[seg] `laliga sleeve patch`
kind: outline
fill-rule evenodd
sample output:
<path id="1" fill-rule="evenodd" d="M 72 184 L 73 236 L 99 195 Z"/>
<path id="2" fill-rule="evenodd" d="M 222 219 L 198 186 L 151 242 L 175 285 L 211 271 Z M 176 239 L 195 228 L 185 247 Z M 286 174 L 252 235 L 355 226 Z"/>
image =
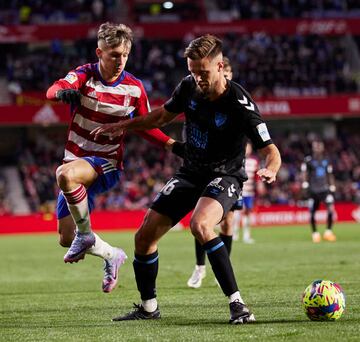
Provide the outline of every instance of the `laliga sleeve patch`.
<path id="1" fill-rule="evenodd" d="M 256 128 L 263 142 L 267 141 L 271 139 L 267 127 L 265 123 L 262 123 L 258 125 L 257 124 Z"/>
<path id="2" fill-rule="evenodd" d="M 66 81 L 71 84 L 75 83 L 78 79 L 78 78 L 75 72 L 69 72 L 64 79 Z"/>

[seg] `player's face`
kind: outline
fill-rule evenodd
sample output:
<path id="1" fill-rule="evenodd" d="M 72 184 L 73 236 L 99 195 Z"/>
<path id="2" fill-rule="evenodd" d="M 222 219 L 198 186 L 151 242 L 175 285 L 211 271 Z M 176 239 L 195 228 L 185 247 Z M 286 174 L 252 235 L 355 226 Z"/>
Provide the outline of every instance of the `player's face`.
<path id="1" fill-rule="evenodd" d="M 216 92 L 216 88 L 220 80 L 223 76 L 223 63 L 221 58 L 215 58 L 213 59 L 205 58 L 198 60 L 192 60 L 188 58 L 187 60 L 188 64 L 188 68 L 197 85 L 197 90 L 206 97 L 208 97 L 212 95 Z"/>
<path id="2" fill-rule="evenodd" d="M 108 79 L 115 79 L 121 74 L 125 67 L 130 52 L 131 46 L 130 44 L 122 44 L 114 48 L 103 46 L 99 46 L 96 51 L 97 55 L 99 59 L 101 71 Z"/>
<path id="3" fill-rule="evenodd" d="M 228 67 L 224 67 L 223 71 L 225 78 L 230 79 L 228 80 L 232 80 L 233 74 L 230 66 L 226 66 Z"/>
<path id="4" fill-rule="evenodd" d="M 324 150 L 324 146 L 323 142 L 318 141 L 314 141 L 312 144 L 312 147 L 313 153 L 318 155 L 322 154 Z"/>

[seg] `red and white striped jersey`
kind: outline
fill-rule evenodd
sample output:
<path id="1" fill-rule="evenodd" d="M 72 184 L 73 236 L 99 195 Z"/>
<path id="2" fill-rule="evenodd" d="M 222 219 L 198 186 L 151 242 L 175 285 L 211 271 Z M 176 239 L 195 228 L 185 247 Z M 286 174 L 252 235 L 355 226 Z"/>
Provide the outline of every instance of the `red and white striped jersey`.
<path id="1" fill-rule="evenodd" d="M 243 190 L 242 195 L 245 196 L 255 196 L 256 177 L 256 173 L 259 167 L 259 163 L 257 159 L 254 157 L 250 156 L 245 158 L 245 170 L 247 174 L 248 178 L 248 179 L 243 185 Z"/>
<path id="2" fill-rule="evenodd" d="M 122 168 L 122 162 L 124 150 L 124 134 L 111 140 L 108 135 L 102 135 L 95 141 L 94 136 L 90 135 L 91 131 L 102 124 L 113 123 L 136 116 L 148 114 L 150 108 L 146 92 L 141 81 L 128 72 L 124 71 L 114 82 L 108 83 L 100 75 L 98 63 L 82 65 L 68 73 L 66 77 L 55 82 L 53 86 L 49 89 L 51 94 L 55 94 L 55 90 L 60 89 L 76 89 L 80 91 L 81 95 L 81 105 L 72 109 L 72 119 L 68 131 L 68 139 L 65 148 L 64 162 L 68 162 L 84 156 L 95 156 L 108 159 L 113 165 Z M 152 142 L 162 145 L 170 138 L 157 129 L 137 133 Z"/>

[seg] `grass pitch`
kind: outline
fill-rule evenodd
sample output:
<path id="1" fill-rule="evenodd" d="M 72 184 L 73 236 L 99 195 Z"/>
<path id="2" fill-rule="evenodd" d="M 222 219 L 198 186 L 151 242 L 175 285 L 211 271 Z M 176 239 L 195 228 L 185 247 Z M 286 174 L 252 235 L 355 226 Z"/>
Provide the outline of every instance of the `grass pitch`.
<path id="1" fill-rule="evenodd" d="M 133 233 L 100 233 L 108 242 L 123 247 L 130 257 L 120 272 L 120 286 L 109 295 L 101 292 L 102 260 L 88 255 L 85 261 L 75 264 L 64 264 L 62 260 L 65 250 L 57 245 L 57 235 L 26 235 L 0 236 L 0 341 L 245 341 L 249 340 L 270 341 L 329 341 L 358 341 L 360 334 L 360 297 L 359 293 L 360 275 L 360 225 L 337 224 L 335 228 L 339 242 L 314 244 L 310 241 L 310 230 L 308 226 L 255 229 L 252 234 L 257 242 L 253 245 L 244 245 L 239 241 L 234 243 L 231 257 L 242 296 L 255 314 L 257 322 L 253 324 L 232 326 L 227 323 L 229 316 L 227 300 L 215 283 L 211 268 L 207 266 L 207 275 L 200 289 L 190 289 L 185 285 L 194 267 L 194 242 L 189 231 L 171 232 L 162 239 L 159 246 L 160 264 L 157 288 L 162 320 L 152 321 L 112 322 L 111 318 L 130 311 L 133 302 L 137 303 L 139 299 L 132 268 L 133 242 Z M 300 303 L 302 291 L 315 279 L 328 279 L 340 283 L 346 294 L 346 310 L 342 318 L 335 322 L 310 322 L 304 314 Z"/>

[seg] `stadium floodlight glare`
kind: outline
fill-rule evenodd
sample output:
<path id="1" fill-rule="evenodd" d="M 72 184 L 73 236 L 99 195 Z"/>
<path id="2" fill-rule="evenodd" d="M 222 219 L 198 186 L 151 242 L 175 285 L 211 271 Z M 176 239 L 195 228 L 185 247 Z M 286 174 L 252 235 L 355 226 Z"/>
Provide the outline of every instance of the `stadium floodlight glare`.
<path id="1" fill-rule="evenodd" d="M 173 2 L 169 1 L 167 1 L 163 3 L 163 7 L 166 9 L 172 9 L 174 6 Z"/>

